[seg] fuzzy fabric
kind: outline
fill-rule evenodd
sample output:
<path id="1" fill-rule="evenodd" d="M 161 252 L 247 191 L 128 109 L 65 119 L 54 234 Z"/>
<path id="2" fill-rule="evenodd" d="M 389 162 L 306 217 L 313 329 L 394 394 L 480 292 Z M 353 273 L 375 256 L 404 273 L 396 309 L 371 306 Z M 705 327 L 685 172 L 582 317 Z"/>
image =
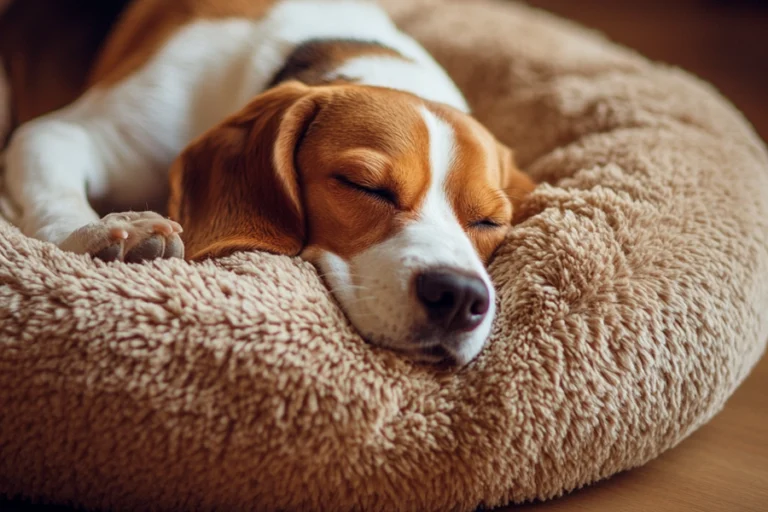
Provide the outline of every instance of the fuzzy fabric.
<path id="1" fill-rule="evenodd" d="M 0 229 L 0 492 L 45 501 L 124 510 L 464 510 L 554 496 L 648 461 L 674 445 L 714 415 L 761 355 L 768 335 L 768 154 L 745 120 L 711 88 L 680 71 L 651 63 L 578 27 L 517 4 L 431 0 L 387 0 L 395 18 L 442 62 L 466 93 L 479 118 L 517 152 L 518 162 L 542 184 L 527 206 L 528 220 L 511 232 L 491 267 L 501 306 L 490 344 L 473 364 L 457 372 L 410 364 L 395 354 L 368 346 L 352 329 L 311 266 L 295 259 L 251 252 L 195 266 L 179 261 L 106 265 L 27 238 L 4 222 Z"/>

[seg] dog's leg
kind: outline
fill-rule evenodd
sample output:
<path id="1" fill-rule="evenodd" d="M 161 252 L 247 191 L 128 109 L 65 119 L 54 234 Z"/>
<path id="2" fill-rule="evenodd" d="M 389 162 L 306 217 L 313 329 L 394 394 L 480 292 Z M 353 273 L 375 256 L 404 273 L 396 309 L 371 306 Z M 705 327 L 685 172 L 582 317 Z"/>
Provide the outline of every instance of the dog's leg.
<path id="1" fill-rule="evenodd" d="M 24 124 L 13 135 L 6 154 L 6 187 L 11 197 L 21 210 L 20 227 L 25 234 L 57 245 L 62 249 L 83 254 L 90 254 L 106 260 L 118 259 L 132 261 L 161 257 L 183 256 L 183 247 L 179 238 L 180 226 L 152 212 L 132 212 L 108 215 L 100 219 L 88 200 L 139 198 L 148 199 L 165 190 L 166 166 L 173 150 L 160 151 L 140 130 L 142 123 L 122 112 L 115 112 L 113 106 L 127 103 L 123 98 L 108 98 L 111 94 L 92 89 L 69 107 Z"/>
<path id="2" fill-rule="evenodd" d="M 114 83 L 104 80 L 67 107 L 22 125 L 13 135 L 6 156 L 6 188 L 11 198 L 21 209 L 20 226 L 24 233 L 58 245 L 62 249 L 95 255 L 105 259 L 128 259 L 155 257 L 182 255 L 178 225 L 149 212 L 112 214 L 100 219 L 90 204 L 105 203 L 117 208 L 146 207 L 153 201 L 167 199 L 169 166 L 189 142 L 243 106 L 256 93 L 260 91 L 275 71 L 272 66 L 254 67 L 253 41 L 260 28 L 248 19 L 190 23 L 171 37 L 161 50 L 136 71 Z"/>

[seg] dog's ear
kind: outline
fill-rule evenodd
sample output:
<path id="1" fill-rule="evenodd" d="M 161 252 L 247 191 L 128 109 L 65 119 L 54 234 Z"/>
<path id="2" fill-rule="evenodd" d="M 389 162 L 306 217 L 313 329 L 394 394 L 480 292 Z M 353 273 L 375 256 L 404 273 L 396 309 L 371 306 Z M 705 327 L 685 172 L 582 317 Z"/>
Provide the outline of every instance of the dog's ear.
<path id="1" fill-rule="evenodd" d="M 513 224 L 521 220 L 520 215 L 522 211 L 521 206 L 527 195 L 535 189 L 536 185 L 532 179 L 518 168 L 514 160 L 514 155 L 511 149 L 497 141 L 497 149 L 499 157 L 501 187 L 509 198 L 513 206 Z"/>
<path id="2" fill-rule="evenodd" d="M 262 250 L 278 254 L 298 255 L 305 243 L 306 227 L 295 157 L 302 136 L 309 126 L 318 108 L 308 87 L 297 82 L 290 82 L 263 93 L 243 109 L 197 139 L 175 160 L 170 173 L 171 196 L 169 203 L 170 216 L 182 225 L 187 255 L 190 260 L 223 256 L 239 250 Z"/>

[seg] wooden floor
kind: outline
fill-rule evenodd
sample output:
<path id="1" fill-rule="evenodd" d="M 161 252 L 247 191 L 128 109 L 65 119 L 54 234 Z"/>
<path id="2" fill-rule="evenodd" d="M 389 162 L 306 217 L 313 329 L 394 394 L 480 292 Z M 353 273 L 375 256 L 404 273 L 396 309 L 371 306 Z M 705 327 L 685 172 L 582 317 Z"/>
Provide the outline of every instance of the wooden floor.
<path id="1" fill-rule="evenodd" d="M 505 508 L 510 512 L 768 512 L 768 358 L 763 358 L 753 373 L 736 393 L 718 416 L 678 446 L 651 463 L 565 497 L 545 503 Z M 764 140 L 768 139 L 768 2 L 747 2 L 762 7 L 757 9 L 735 5 L 743 2 L 722 2 L 699 0 L 647 0 L 636 2 L 616 0 L 528 0 L 529 4 L 558 13 L 603 32 L 614 40 L 639 51 L 648 57 L 682 67 L 711 82 L 740 109 L 753 124 Z"/>
<path id="2" fill-rule="evenodd" d="M 726 405 L 725 409 L 709 423 L 679 445 L 646 466 L 613 477 L 603 482 L 550 502 L 505 508 L 504 512 L 761 512 L 768 511 L 768 358 L 764 358 L 753 373 Z"/>

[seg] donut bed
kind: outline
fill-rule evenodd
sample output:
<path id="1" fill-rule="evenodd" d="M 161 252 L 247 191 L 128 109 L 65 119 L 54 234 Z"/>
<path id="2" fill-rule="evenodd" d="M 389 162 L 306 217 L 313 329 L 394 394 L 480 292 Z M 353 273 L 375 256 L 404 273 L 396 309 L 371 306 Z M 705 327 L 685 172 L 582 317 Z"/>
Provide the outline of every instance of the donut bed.
<path id="1" fill-rule="evenodd" d="M 311 266 L 297 259 L 254 252 L 196 264 L 166 259 L 145 264 L 101 263 L 28 238 L 0 220 L 0 494 L 44 502 L 120 510 L 193 510 L 460 511 L 553 497 L 642 464 L 675 445 L 717 413 L 762 354 L 768 334 L 768 157 L 765 147 L 742 116 L 710 86 L 677 69 L 653 63 L 578 26 L 519 4 L 493 1 L 387 0 L 385 4 L 403 29 L 418 39 L 446 68 L 467 96 L 477 117 L 516 152 L 518 164 L 541 183 L 525 206 L 525 220 L 511 231 L 490 267 L 500 308 L 489 344 L 475 361 L 461 370 L 420 366 L 362 341 Z"/>

